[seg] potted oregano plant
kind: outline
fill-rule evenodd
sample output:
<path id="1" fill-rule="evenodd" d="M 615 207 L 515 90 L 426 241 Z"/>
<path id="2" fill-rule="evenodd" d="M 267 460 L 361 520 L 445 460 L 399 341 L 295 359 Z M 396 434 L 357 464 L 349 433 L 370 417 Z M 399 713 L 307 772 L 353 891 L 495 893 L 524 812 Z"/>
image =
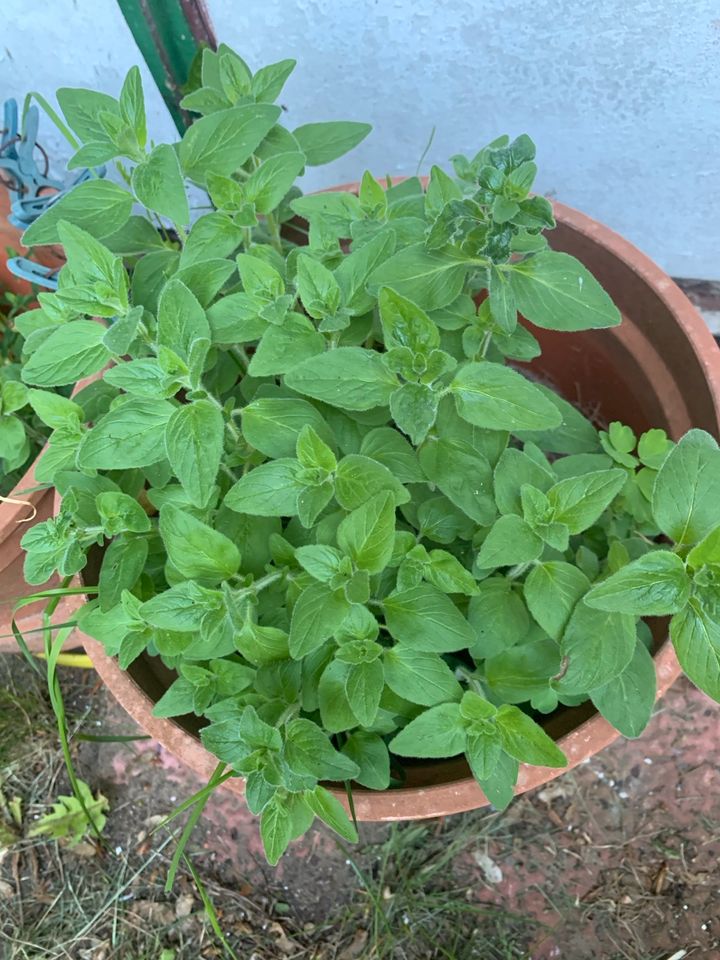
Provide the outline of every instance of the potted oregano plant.
<path id="1" fill-rule="evenodd" d="M 303 197 L 294 182 L 306 167 L 335 159 L 367 135 L 365 124 L 336 122 L 285 129 L 275 101 L 295 62 L 283 61 L 253 73 L 237 54 L 225 47 L 203 54 L 202 85 L 183 104 L 201 115 L 177 145 L 148 145 L 139 74 L 132 70 L 118 100 L 87 90 L 61 91 L 58 98 L 68 124 L 83 143 L 77 163 L 117 160 L 125 185 L 103 180 L 79 185 L 32 225 L 26 242 L 63 244 L 67 261 L 26 352 L 23 381 L 39 390 L 96 378 L 71 400 L 49 394 L 39 414 L 53 430 L 41 474 L 58 489 L 58 514 L 24 536 L 26 580 L 81 576 L 90 597 L 77 616 L 103 676 L 142 724 L 200 768 L 244 789 L 272 863 L 318 816 L 348 839 L 356 833 L 340 798 L 349 795 L 361 817 L 427 816 L 489 801 L 502 809 L 512 798 L 520 769 L 562 770 L 568 760 L 554 738 L 596 708 L 617 730 L 636 737 L 650 717 L 656 690 L 652 653 L 661 650 L 664 687 L 675 674 L 664 620 L 684 671 L 709 695 L 720 699 L 720 451 L 711 434 L 690 424 L 717 430 L 717 354 L 704 358 L 693 399 L 663 406 L 678 380 L 670 365 L 664 384 L 651 385 L 658 358 L 628 295 L 622 294 L 632 336 L 622 339 L 619 310 L 589 270 L 561 247 L 572 233 L 587 260 L 597 256 L 602 273 L 652 302 L 687 369 L 711 343 L 682 306 L 666 307 L 650 269 L 626 270 L 619 250 L 566 211 L 554 250 L 554 208 L 532 192 L 536 151 L 529 137 L 499 138 L 470 158 L 454 157 L 454 176 L 434 166 L 427 181 L 380 182 L 368 172 L 352 187 Z M 153 241 L 123 261 L 102 240 L 126 228 Z M 207 190 L 213 210 L 196 218 L 188 202 L 188 184 Z M 609 740 L 594 727 L 590 746 L 567 748 L 572 763 Z"/>

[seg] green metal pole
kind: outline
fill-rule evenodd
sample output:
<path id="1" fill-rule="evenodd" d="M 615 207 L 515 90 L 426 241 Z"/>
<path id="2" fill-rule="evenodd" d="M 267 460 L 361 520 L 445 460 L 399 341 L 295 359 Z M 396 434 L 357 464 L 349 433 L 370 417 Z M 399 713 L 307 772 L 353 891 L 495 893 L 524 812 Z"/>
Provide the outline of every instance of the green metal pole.
<path id="1" fill-rule="evenodd" d="M 203 45 L 215 49 L 217 44 L 209 17 L 202 0 L 118 0 L 118 4 L 179 132 L 183 133 L 191 123 L 191 117 L 179 107 L 194 59 Z"/>

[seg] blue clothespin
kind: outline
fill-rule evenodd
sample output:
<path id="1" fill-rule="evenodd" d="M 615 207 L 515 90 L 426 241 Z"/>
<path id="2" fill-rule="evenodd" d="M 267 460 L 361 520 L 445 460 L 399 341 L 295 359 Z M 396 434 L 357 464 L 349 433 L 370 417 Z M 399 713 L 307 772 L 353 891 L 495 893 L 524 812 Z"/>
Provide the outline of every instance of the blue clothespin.
<path id="1" fill-rule="evenodd" d="M 57 274 L 59 269 L 44 266 L 27 258 L 17 257 L 8 259 L 7 264 L 8 269 L 14 276 L 49 290 L 56 290 L 58 286 Z"/>
<path id="2" fill-rule="evenodd" d="M 49 158 L 38 142 L 39 113 L 36 105 L 29 106 L 24 119 L 22 132 L 19 128 L 18 104 L 13 98 L 4 102 L 4 130 L 0 148 L 0 172 L 5 171 L 5 179 L 11 198 L 11 210 L 8 221 L 21 229 L 25 229 L 33 222 L 61 196 L 75 186 L 93 176 L 105 176 L 105 166 L 93 170 L 85 169 L 78 172 L 68 184 L 49 175 Z M 39 151 L 44 160 L 42 171 L 38 168 L 36 158 Z"/>

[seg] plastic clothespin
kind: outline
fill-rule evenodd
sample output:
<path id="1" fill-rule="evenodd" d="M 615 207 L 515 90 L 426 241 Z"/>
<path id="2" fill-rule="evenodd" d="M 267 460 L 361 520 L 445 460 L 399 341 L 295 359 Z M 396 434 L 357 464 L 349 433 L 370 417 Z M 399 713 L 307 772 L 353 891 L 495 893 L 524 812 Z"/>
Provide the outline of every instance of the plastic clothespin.
<path id="1" fill-rule="evenodd" d="M 47 267 L 23 257 L 9 258 L 7 264 L 8 269 L 14 276 L 49 290 L 56 290 L 58 286 L 57 274 L 59 269 Z"/>

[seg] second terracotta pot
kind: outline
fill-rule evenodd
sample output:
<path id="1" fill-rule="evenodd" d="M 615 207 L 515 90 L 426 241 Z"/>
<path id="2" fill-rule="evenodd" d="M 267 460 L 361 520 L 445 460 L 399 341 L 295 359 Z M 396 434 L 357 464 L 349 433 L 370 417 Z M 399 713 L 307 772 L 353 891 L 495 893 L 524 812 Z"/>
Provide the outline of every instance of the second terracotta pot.
<path id="1" fill-rule="evenodd" d="M 565 398 L 604 421 L 620 419 L 639 431 L 660 426 L 676 439 L 693 426 L 717 435 L 720 427 L 720 353 L 702 319 L 671 279 L 632 245 L 596 221 L 559 203 L 555 205 L 558 228 L 549 235 L 552 248 L 576 255 L 597 278 L 621 310 L 624 322 L 614 329 L 568 334 L 532 329 L 542 344 L 543 355 L 531 365 L 534 372 L 557 387 Z M 143 654 L 126 673 L 90 638 L 82 639 L 104 683 L 141 727 L 202 777 L 209 777 L 217 762 L 197 739 L 198 721 L 190 716 L 172 721 L 152 717 L 152 708 L 174 677 L 157 659 Z M 401 820 L 434 817 L 480 807 L 487 802 L 463 759 L 409 765 L 406 787 L 377 793 L 358 787 L 353 792 L 356 815 L 361 820 Z M 572 767 L 603 749 L 619 735 L 589 704 L 563 710 L 548 720 L 546 730 L 557 740 Z M 654 624 L 658 696 L 662 695 L 681 672 L 660 621 Z M 522 793 L 561 775 L 561 770 L 522 766 L 516 793 Z M 225 786 L 241 794 L 243 782 L 232 778 Z M 336 793 L 345 802 L 344 790 Z"/>

